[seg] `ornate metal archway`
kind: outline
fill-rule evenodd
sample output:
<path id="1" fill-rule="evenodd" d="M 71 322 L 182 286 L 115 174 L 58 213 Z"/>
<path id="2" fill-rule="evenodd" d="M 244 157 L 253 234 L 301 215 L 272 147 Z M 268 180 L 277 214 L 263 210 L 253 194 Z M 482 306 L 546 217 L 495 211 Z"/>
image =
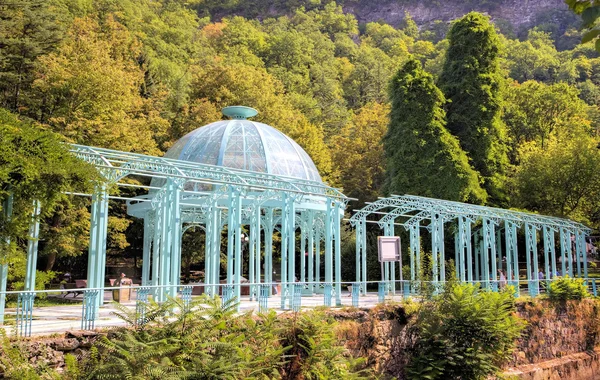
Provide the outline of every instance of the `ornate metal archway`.
<path id="1" fill-rule="evenodd" d="M 587 277 L 586 237 L 592 230 L 579 223 L 566 219 L 523 212 L 409 195 L 394 195 L 368 204 L 352 216 L 351 223 L 355 228 L 356 238 L 356 278 L 366 290 L 367 274 L 367 259 L 366 222 L 376 222 L 386 236 L 394 236 L 394 225 L 402 225 L 409 233 L 409 253 L 410 281 L 419 280 L 421 257 L 421 229 L 425 228 L 431 237 L 432 282 L 437 283 L 444 282 L 448 257 L 445 253 L 445 227 L 453 223 L 456 277 L 459 281 L 480 282 L 485 287 L 497 289 L 499 283 L 498 270 L 505 270 L 508 281 L 518 286 L 519 274 L 517 235 L 521 229 L 525 235 L 527 281 L 530 295 L 536 295 L 539 290 L 538 271 L 543 270 L 546 279 L 553 277 L 559 272 L 555 247 L 555 238 L 558 233 L 560 249 L 560 273 Z M 541 230 L 544 258 L 543 267 L 538 263 L 537 235 Z M 385 270 L 384 281 L 393 283 L 395 270 L 393 263 Z"/>

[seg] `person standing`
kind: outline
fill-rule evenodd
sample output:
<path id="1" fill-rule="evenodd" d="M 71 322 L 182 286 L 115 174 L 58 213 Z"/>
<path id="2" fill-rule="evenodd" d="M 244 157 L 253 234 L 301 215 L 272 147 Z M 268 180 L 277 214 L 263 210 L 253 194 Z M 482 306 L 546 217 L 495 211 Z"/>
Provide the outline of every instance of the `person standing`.
<path id="1" fill-rule="evenodd" d="M 499 270 L 500 288 L 501 290 L 506 288 L 507 284 L 507 279 L 503 271 L 504 270 Z"/>

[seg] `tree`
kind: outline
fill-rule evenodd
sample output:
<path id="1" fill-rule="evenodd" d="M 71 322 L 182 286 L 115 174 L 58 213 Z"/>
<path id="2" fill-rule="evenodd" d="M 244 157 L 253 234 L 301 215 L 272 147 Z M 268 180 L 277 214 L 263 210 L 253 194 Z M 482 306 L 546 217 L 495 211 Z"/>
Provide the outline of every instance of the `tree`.
<path id="1" fill-rule="evenodd" d="M 448 34 L 449 45 L 443 70 L 438 84 L 448 100 L 446 105 L 448 130 L 458 138 L 461 146 L 471 158 L 474 169 L 480 173 L 484 181 L 484 187 L 490 195 L 490 202 L 503 205 L 506 197 L 503 188 L 508 161 L 504 142 L 506 137 L 504 127 L 500 118 L 502 104 L 501 93 L 502 77 L 499 65 L 500 41 L 488 18 L 478 13 L 471 12 L 455 23 Z"/>
<path id="2" fill-rule="evenodd" d="M 533 143 L 523 149 L 522 157 L 522 164 L 518 167 L 512 182 L 516 193 L 516 204 L 521 207 L 544 214 L 567 217 L 598 227 L 600 220 L 600 165 L 600 152 L 597 141 L 588 136 L 582 136 L 578 138 L 560 142 L 554 141 L 549 142 L 545 149 L 540 149 L 538 145 Z"/>
<path id="3" fill-rule="evenodd" d="M 340 175 L 340 182 L 345 194 L 350 197 L 359 199 L 354 203 L 358 206 L 366 201 L 374 200 L 380 193 L 383 184 L 385 164 L 382 142 L 383 137 L 387 131 L 389 108 L 387 104 L 373 103 L 368 103 L 354 114 L 350 123 L 345 126 L 335 141 L 333 156 Z"/>
<path id="4" fill-rule="evenodd" d="M 586 32 L 582 38 L 582 43 L 593 41 L 595 41 L 596 50 L 600 51 L 600 39 L 598 38 L 600 35 L 600 25 L 599 21 L 600 15 L 600 1 L 596 0 L 565 0 L 565 3 L 569 5 L 569 8 L 577 14 L 581 15 L 583 22 L 583 26 L 586 30 Z"/>
<path id="5" fill-rule="evenodd" d="M 522 84 L 517 83 L 508 87 L 506 102 L 505 117 L 511 139 L 513 155 L 520 145 L 526 142 L 535 141 L 540 144 L 541 149 L 545 149 L 551 137 L 563 142 L 579 135 L 584 135 L 590 133 L 590 122 L 587 118 L 587 111 L 589 107 L 578 97 L 579 91 L 574 87 L 564 83 L 548 85 L 534 81 L 528 81 Z M 518 161 L 518 157 L 513 158 Z"/>
<path id="6" fill-rule="evenodd" d="M 411 16 L 409 12 L 405 12 L 405 16 L 402 22 L 402 29 L 405 34 L 410 37 L 417 39 L 419 36 L 419 29 L 416 23 Z"/>
<path id="7" fill-rule="evenodd" d="M 535 30 L 529 31 L 527 40 L 523 41 L 515 40 L 509 40 L 506 45 L 507 61 L 510 77 L 520 82 L 524 82 L 528 80 L 534 80 L 550 82 L 555 80 L 560 70 L 561 64 L 558 53 L 549 34 Z"/>
<path id="8" fill-rule="evenodd" d="M 67 145 L 63 144 L 63 138 L 36 125 L 22 121 L 6 110 L 0 109 L 0 208 L 0 259 L 4 264 L 8 260 L 13 263 L 23 262 L 13 257 L 20 254 L 18 243 L 28 240 L 28 227 L 31 221 L 34 201 L 39 201 L 41 208 L 40 219 L 53 218 L 57 209 L 71 203 L 71 198 L 65 194 L 66 191 L 79 192 L 90 192 L 97 177 L 95 169 L 79 160 L 69 153 Z M 61 233 L 47 236 L 45 245 L 59 245 L 61 236 L 64 240 L 72 230 L 67 229 Z M 8 219 L 5 206 L 12 197 L 12 213 Z M 11 244 L 7 245 L 8 240 Z"/>
<path id="9" fill-rule="evenodd" d="M 394 76 L 390 85 L 390 97 L 392 105 L 388 130 L 384 140 L 384 148 L 387 166 L 386 177 L 386 189 L 388 193 L 419 195 L 457 201 L 465 201 L 483 204 L 486 200 L 486 192 L 480 187 L 478 174 L 470 167 L 466 154 L 461 150 L 458 140 L 445 129 L 444 96 L 434 83 L 432 76 L 423 71 L 420 62 L 411 58 Z"/>
<path id="10" fill-rule="evenodd" d="M 4 107 L 18 113 L 27 99 L 22 93 L 28 91 L 34 78 L 33 73 L 36 59 L 40 56 L 54 50 L 63 36 L 62 24 L 58 21 L 57 11 L 52 1 L 40 0 L 15 0 L 0 4 L 0 107 Z"/>
<path id="11" fill-rule="evenodd" d="M 92 19 L 76 19 L 64 44 L 55 52 L 39 58 L 37 77 L 34 83 L 34 88 L 37 92 L 39 104 L 37 118 L 68 138 L 73 142 L 133 152 L 156 154 L 159 152 L 156 141 L 164 135 L 167 125 L 166 121 L 156 112 L 152 110 L 152 104 L 141 97 L 139 91 L 143 78 L 143 72 L 137 67 L 131 58 L 138 52 L 138 41 L 118 23 L 109 17 L 103 28 Z"/>
<path id="12" fill-rule="evenodd" d="M 359 108 L 370 102 L 384 103 L 386 99 L 386 91 L 388 82 L 396 67 L 395 62 L 380 49 L 362 43 L 357 54 L 352 71 L 344 83 L 344 95 L 351 108 Z"/>

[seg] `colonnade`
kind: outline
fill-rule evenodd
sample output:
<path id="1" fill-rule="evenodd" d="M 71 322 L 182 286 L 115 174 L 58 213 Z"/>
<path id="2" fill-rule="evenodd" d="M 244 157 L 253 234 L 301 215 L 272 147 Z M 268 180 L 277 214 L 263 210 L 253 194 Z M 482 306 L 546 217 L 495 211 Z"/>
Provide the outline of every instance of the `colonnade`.
<path id="1" fill-rule="evenodd" d="M 368 215 L 384 215 L 377 222 L 385 236 L 394 236 L 394 226 L 400 224 L 408 233 L 409 239 L 408 252 L 411 281 L 420 280 L 422 245 L 421 230 L 426 229 L 431 240 L 431 262 L 432 266 L 431 281 L 435 284 L 446 282 L 446 262 L 451 258 L 446 255 L 446 232 L 454 232 L 454 262 L 457 280 L 464 282 L 477 282 L 488 288 L 498 290 L 502 272 L 507 282 L 518 288 L 519 275 L 524 269 L 530 295 L 535 295 L 539 292 L 541 272 L 545 281 L 560 275 L 588 277 L 586 238 L 591 229 L 569 220 L 526 213 L 413 196 L 391 196 L 370 204 L 355 214 L 351 219 L 356 231 L 356 278 L 366 290 L 367 274 L 366 256 L 367 252 L 366 228 Z M 525 241 L 525 268 L 519 268 L 518 234 L 521 230 Z M 395 272 L 392 264 L 386 263 L 382 277 L 383 281 L 393 283 Z M 542 243 L 543 263 L 538 260 L 538 245 Z M 560 257 L 556 251 L 556 237 L 560 242 Z M 397 223 L 402 218 L 405 223 Z M 388 289 L 393 290 L 391 284 Z"/>

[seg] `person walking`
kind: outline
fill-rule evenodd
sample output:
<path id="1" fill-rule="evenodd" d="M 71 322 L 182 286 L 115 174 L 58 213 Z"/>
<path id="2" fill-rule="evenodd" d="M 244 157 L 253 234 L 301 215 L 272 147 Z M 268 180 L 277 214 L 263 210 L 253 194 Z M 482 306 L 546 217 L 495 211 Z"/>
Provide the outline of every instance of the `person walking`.
<path id="1" fill-rule="evenodd" d="M 503 271 L 504 270 L 499 270 L 499 271 L 500 289 L 502 290 L 506 288 L 507 284 L 507 279 Z"/>

